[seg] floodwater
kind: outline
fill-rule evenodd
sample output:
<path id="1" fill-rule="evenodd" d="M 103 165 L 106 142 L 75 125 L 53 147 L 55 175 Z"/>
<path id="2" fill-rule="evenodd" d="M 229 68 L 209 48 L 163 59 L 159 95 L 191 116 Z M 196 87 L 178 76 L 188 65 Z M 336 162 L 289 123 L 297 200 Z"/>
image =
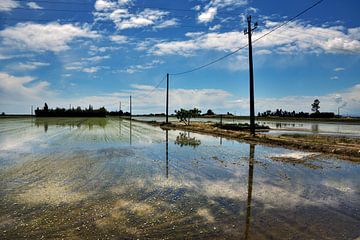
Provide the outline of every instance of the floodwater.
<path id="1" fill-rule="evenodd" d="M 316 121 L 312 122 L 308 121 L 304 122 L 298 121 L 265 121 L 257 121 L 255 122 L 261 125 L 269 126 L 271 130 L 270 130 L 269 134 L 277 135 L 289 133 L 314 134 L 335 135 L 339 136 L 356 137 L 360 137 L 360 124 L 356 123 L 330 122 L 324 122 Z M 164 122 L 166 118 L 162 117 L 136 117 L 136 119 L 147 121 L 153 121 Z M 249 120 L 244 120 L 232 118 L 222 118 L 223 123 L 249 123 Z M 196 118 L 192 121 L 209 122 L 220 122 L 220 118 Z M 168 121 L 176 122 L 179 120 L 174 117 L 170 117 Z"/>
<path id="2" fill-rule="evenodd" d="M 159 128 L 136 122 L 130 122 L 116 118 L 96 119 L 41 119 L 19 118 L 15 119 L 0 119 L 0 239 L 196 239 L 357 239 L 360 235 L 360 164 L 315 153 L 307 153 L 281 148 L 250 144 L 182 131 L 164 131 Z"/>

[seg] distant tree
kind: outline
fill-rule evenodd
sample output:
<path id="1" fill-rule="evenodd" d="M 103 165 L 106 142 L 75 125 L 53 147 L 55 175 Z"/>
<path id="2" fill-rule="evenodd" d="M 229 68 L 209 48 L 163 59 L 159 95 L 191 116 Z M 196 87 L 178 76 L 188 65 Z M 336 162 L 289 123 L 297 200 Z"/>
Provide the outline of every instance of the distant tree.
<path id="1" fill-rule="evenodd" d="M 179 110 L 175 110 L 175 112 L 177 119 L 179 119 L 180 122 L 184 122 L 186 125 L 190 125 L 190 122 L 191 118 L 194 118 L 199 116 L 201 112 L 202 111 L 196 108 L 190 110 L 182 109 L 182 108 Z"/>
<path id="2" fill-rule="evenodd" d="M 47 103 L 45 102 L 43 111 L 44 110 L 46 112 L 48 112 L 49 109 Z"/>
<path id="3" fill-rule="evenodd" d="M 1 115 L 4 116 L 5 116 L 5 112 L 2 112 Z"/>
<path id="4" fill-rule="evenodd" d="M 205 115 L 215 115 L 215 113 L 210 109 L 208 109 Z"/>
<path id="5" fill-rule="evenodd" d="M 311 104 L 312 107 L 311 110 L 316 113 L 319 113 L 320 105 L 319 107 L 320 102 L 317 98 L 316 100 L 315 98 L 314 103 Z"/>

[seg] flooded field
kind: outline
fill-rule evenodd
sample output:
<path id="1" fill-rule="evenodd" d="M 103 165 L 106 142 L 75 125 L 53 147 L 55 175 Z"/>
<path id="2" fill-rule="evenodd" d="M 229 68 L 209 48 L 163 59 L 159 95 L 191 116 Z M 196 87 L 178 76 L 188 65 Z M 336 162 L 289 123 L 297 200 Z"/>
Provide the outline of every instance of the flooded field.
<path id="1" fill-rule="evenodd" d="M 360 137 L 360 124 L 352 123 L 330 122 L 322 122 L 316 121 L 312 122 L 290 121 L 264 121 L 262 120 L 255 122 L 261 125 L 269 126 L 271 130 L 269 133 L 270 134 L 278 135 L 286 133 L 318 134 L 333 135 L 345 136 L 354 137 Z M 134 119 L 138 119 L 144 121 L 153 121 L 164 122 L 166 117 L 137 117 Z M 223 123 L 249 123 L 249 120 L 244 120 L 232 118 L 223 118 Z M 220 122 L 220 118 L 195 118 L 194 121 L 207 122 Z M 170 117 L 168 121 L 174 122 L 178 122 L 178 119 L 174 117 Z"/>
<path id="2" fill-rule="evenodd" d="M 357 239 L 360 235 L 360 164 L 319 154 L 250 144 L 182 131 L 166 131 L 145 124 L 112 118 L 100 119 L 41 119 L 19 118 L 15 119 L 0 119 L 0 239 L 185 239 Z"/>

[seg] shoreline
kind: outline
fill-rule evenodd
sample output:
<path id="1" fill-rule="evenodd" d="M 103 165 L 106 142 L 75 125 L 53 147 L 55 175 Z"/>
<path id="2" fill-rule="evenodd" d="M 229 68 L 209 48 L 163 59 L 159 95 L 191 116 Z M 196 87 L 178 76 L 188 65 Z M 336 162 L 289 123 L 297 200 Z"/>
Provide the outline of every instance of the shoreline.
<path id="1" fill-rule="evenodd" d="M 193 122 L 189 125 L 185 125 L 181 123 L 171 123 L 167 124 L 153 121 L 146 121 L 135 119 L 131 119 L 134 121 L 160 127 L 164 130 L 181 130 L 204 134 L 213 136 L 222 137 L 233 140 L 242 141 L 249 143 L 260 144 L 272 147 L 283 147 L 296 150 L 316 152 L 322 153 L 335 156 L 356 162 L 360 162 L 360 139 L 334 136 L 328 135 L 320 135 L 290 134 L 284 134 L 277 136 L 262 133 L 262 131 L 258 131 L 255 137 L 251 136 L 248 131 L 242 131 L 226 130 L 215 127 L 213 123 Z"/>

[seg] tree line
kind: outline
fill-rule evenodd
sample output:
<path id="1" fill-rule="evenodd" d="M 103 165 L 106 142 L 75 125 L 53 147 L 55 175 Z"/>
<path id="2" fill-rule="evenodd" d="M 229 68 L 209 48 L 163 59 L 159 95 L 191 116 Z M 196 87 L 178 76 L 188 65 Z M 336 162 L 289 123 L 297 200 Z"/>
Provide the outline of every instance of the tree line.
<path id="1" fill-rule="evenodd" d="M 98 109 L 94 109 L 92 105 L 91 105 L 87 108 L 82 109 L 81 107 L 71 108 L 67 109 L 58 107 L 54 109 L 49 108 L 47 103 L 45 103 L 43 108 L 41 109 L 38 107 L 35 111 L 36 118 L 37 117 L 106 117 L 106 115 L 115 116 L 130 116 L 129 112 L 118 111 L 114 111 L 108 112 L 105 107 L 102 107 Z"/>
<path id="2" fill-rule="evenodd" d="M 267 111 L 260 113 L 259 111 L 258 116 L 259 117 L 287 117 L 308 118 L 331 118 L 335 117 L 335 113 L 331 112 L 321 112 L 319 111 L 320 107 L 320 101 L 316 98 L 313 103 L 311 105 L 311 109 L 314 113 L 302 112 L 304 111 L 299 112 L 282 110 L 283 109 L 276 109 L 276 111 L 267 110 Z"/>

